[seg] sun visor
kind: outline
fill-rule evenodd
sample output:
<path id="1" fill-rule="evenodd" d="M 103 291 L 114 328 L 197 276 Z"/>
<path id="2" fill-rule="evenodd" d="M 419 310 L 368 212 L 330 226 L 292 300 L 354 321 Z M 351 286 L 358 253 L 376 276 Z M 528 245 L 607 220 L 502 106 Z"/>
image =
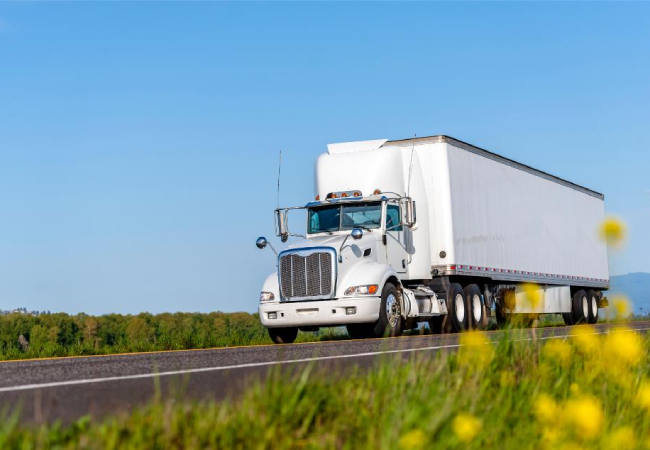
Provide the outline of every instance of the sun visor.
<path id="1" fill-rule="evenodd" d="M 361 141 L 340 143 L 328 144 L 328 153 L 333 154 L 352 153 L 357 152 L 375 150 L 380 148 L 389 140 L 385 139 L 375 140 Z"/>

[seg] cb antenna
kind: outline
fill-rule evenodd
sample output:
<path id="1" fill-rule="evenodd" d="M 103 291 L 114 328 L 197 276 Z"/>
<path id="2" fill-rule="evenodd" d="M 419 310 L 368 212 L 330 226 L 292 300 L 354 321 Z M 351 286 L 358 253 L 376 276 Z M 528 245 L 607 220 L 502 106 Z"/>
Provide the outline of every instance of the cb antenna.
<path id="1" fill-rule="evenodd" d="M 415 139 L 417 138 L 417 134 L 414 134 L 412 149 L 411 154 L 409 169 L 408 181 L 407 188 L 407 197 L 410 197 L 410 186 L 412 171 L 413 157 L 414 151 Z"/>
<path id="2" fill-rule="evenodd" d="M 277 200 L 276 198 L 277 204 L 277 208 L 279 208 L 280 188 L 281 165 L 282 163 L 282 153 L 280 149 L 279 158 L 278 178 L 277 183 Z"/>

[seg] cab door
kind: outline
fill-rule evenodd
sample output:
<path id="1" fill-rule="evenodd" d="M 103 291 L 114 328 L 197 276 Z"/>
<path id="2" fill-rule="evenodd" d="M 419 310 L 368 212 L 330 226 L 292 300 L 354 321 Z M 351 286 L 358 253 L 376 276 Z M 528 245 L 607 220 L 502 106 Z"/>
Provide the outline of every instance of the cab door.
<path id="1" fill-rule="evenodd" d="M 386 260 L 394 269 L 398 273 L 407 273 L 408 261 L 406 233 L 403 223 L 402 209 L 400 205 L 388 203 L 386 205 L 385 223 L 386 235 Z"/>

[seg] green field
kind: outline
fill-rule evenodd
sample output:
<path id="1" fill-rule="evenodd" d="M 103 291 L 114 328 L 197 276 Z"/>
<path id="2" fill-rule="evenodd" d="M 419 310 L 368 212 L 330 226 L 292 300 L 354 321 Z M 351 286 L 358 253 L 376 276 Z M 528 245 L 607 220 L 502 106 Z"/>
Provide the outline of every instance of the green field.
<path id="1" fill-rule="evenodd" d="M 257 314 L 216 312 L 212 313 L 167 313 L 155 315 L 145 313 L 134 316 L 113 314 L 101 316 L 73 315 L 59 313 L 34 316 L 16 313 L 0 317 L 0 360 L 63 356 L 70 356 L 169 350 L 177 350 L 263 344 L 271 344 L 267 331 L 260 323 Z M 325 329 L 318 333 L 300 333 L 298 342 L 348 337 L 345 333 L 336 329 Z"/>
<path id="2" fill-rule="evenodd" d="M 650 449 L 650 338 L 620 328 L 604 336 L 592 334 L 590 326 L 577 326 L 571 339 L 519 340 L 523 335 L 519 330 L 509 331 L 496 345 L 488 344 L 483 333 L 467 333 L 462 336 L 463 347 L 457 353 L 421 354 L 406 364 L 387 357 L 377 368 L 364 371 L 352 370 L 333 376 L 312 367 L 290 378 L 277 371 L 265 384 L 254 384 L 242 398 L 229 402 L 186 403 L 179 398 L 175 401 L 158 401 L 129 415 L 113 417 L 99 423 L 84 419 L 66 428 L 58 425 L 35 428 L 21 425 L 16 415 L 0 420 L 0 448 L 121 449 L 211 448 L 268 449 L 425 449 L 601 449 L 605 450 Z"/>

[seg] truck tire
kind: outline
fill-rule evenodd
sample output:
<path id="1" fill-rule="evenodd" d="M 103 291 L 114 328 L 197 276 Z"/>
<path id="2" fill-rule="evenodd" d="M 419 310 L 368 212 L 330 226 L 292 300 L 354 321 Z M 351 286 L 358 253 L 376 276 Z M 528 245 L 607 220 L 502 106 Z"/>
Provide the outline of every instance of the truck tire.
<path id="1" fill-rule="evenodd" d="M 588 323 L 591 324 L 596 324 L 598 320 L 598 302 L 599 304 L 598 297 L 599 297 L 598 292 L 591 290 L 587 292 L 589 304 L 589 308 Z"/>
<path id="2" fill-rule="evenodd" d="M 479 287 L 475 284 L 467 286 L 464 290 L 465 296 L 467 300 L 468 324 L 470 329 L 481 330 L 485 329 L 487 326 L 487 318 L 485 305 Z"/>
<path id="3" fill-rule="evenodd" d="M 298 328 L 269 328 L 268 331 L 269 335 L 274 343 L 279 344 L 290 344 L 294 342 L 297 337 L 298 332 Z"/>
<path id="4" fill-rule="evenodd" d="M 580 290 L 574 294 L 572 305 L 572 309 L 574 324 L 588 323 L 589 313 L 589 300 L 587 294 L 584 290 Z"/>
<path id="5" fill-rule="evenodd" d="M 401 313 L 400 295 L 396 287 L 391 283 L 386 283 L 382 291 L 380 307 L 379 318 L 374 326 L 373 333 L 374 337 L 395 336 L 400 336 L 403 331 L 403 319 Z"/>
<path id="6" fill-rule="evenodd" d="M 467 298 L 463 289 L 460 284 L 454 283 L 449 286 L 447 294 L 447 304 L 448 316 L 447 321 L 451 326 L 451 331 L 460 332 L 467 330 L 469 317 L 467 305 Z"/>
<path id="7" fill-rule="evenodd" d="M 566 326 L 571 326 L 575 324 L 575 323 L 572 311 L 567 313 L 562 313 L 562 315 L 564 322 Z"/>

